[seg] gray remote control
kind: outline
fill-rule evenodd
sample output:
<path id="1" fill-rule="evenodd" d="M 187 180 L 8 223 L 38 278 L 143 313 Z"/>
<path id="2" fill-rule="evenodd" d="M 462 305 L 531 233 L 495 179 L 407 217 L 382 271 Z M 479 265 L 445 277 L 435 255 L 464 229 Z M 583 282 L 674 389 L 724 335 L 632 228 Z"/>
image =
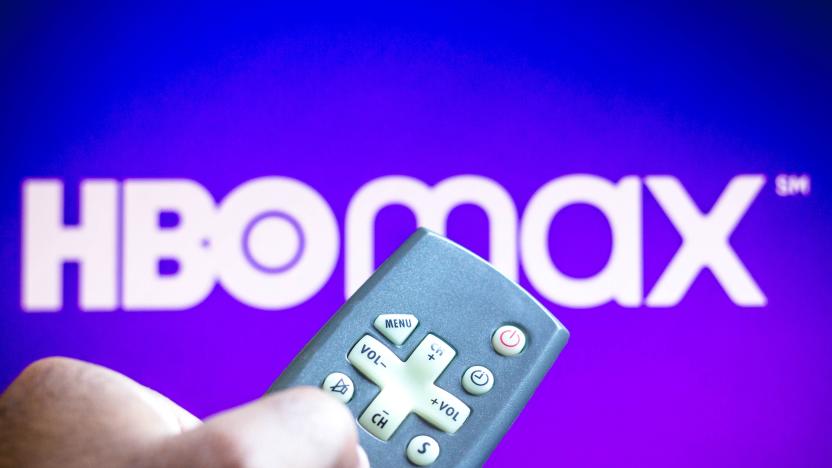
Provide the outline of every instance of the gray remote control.
<path id="1" fill-rule="evenodd" d="M 418 229 L 342 307 L 284 371 L 268 392 L 300 385 L 319 386 L 345 403 L 357 418 L 361 442 L 373 466 L 388 467 L 407 466 L 464 467 L 481 466 L 518 415 L 566 343 L 570 333 L 530 295 L 475 254 L 426 229 Z"/>

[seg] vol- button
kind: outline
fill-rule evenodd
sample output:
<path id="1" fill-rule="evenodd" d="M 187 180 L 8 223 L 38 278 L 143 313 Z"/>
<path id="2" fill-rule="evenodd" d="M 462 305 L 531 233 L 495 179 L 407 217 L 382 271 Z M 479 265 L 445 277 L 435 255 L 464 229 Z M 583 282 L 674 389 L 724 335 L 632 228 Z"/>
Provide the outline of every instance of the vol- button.
<path id="1" fill-rule="evenodd" d="M 369 335 L 364 335 L 353 347 L 348 355 L 348 361 L 362 373 L 366 377 L 383 388 L 390 378 L 397 374 L 402 365 L 402 363 L 393 352 L 376 339 Z"/>
<path id="2" fill-rule="evenodd" d="M 518 354 L 525 348 L 526 338 L 524 332 L 516 326 L 509 325 L 505 325 L 497 329 L 492 338 L 492 345 L 496 352 L 504 356 L 513 356 Z"/>

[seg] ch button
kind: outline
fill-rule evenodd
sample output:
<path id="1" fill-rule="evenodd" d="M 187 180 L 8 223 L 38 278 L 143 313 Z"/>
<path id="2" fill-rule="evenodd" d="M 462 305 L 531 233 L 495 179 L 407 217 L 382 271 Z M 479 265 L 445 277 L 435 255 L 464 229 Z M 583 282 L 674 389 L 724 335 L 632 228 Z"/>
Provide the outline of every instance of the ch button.
<path id="1" fill-rule="evenodd" d="M 504 325 L 497 329 L 492 338 L 492 346 L 496 352 L 503 356 L 514 356 L 522 352 L 526 344 L 526 337 L 524 332 L 518 327 L 511 325 Z"/>

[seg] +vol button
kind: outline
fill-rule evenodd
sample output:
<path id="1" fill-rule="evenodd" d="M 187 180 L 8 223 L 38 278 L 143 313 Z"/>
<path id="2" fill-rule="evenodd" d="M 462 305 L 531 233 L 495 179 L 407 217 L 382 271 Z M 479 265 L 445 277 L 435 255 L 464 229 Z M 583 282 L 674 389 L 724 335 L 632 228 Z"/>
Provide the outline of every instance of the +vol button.
<path id="1" fill-rule="evenodd" d="M 495 351 L 501 355 L 506 356 L 514 356 L 518 354 L 524 349 L 526 342 L 526 338 L 524 332 L 516 326 L 510 325 L 504 325 L 497 329 L 492 338 L 492 345 Z"/>
<path id="2" fill-rule="evenodd" d="M 490 391 L 494 384 L 494 377 L 490 370 L 482 366 L 472 366 L 467 369 L 462 378 L 462 385 L 466 392 L 473 395 L 481 395 Z"/>

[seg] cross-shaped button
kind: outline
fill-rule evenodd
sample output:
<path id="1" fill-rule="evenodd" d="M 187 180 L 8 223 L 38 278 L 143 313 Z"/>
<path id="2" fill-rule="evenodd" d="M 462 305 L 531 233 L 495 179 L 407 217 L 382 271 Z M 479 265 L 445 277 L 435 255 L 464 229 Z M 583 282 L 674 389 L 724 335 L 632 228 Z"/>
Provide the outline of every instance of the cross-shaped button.
<path id="1" fill-rule="evenodd" d="M 433 384 L 455 356 L 455 350 L 433 334 L 428 334 L 404 363 L 394 353 L 378 340 L 369 335 L 363 336 L 348 354 L 348 360 L 366 377 L 380 387 L 381 391 L 359 418 L 359 424 L 381 440 L 388 440 L 408 414 L 413 412 L 440 430 L 451 433 L 456 432 L 470 414 L 470 408 L 450 393 Z"/>

